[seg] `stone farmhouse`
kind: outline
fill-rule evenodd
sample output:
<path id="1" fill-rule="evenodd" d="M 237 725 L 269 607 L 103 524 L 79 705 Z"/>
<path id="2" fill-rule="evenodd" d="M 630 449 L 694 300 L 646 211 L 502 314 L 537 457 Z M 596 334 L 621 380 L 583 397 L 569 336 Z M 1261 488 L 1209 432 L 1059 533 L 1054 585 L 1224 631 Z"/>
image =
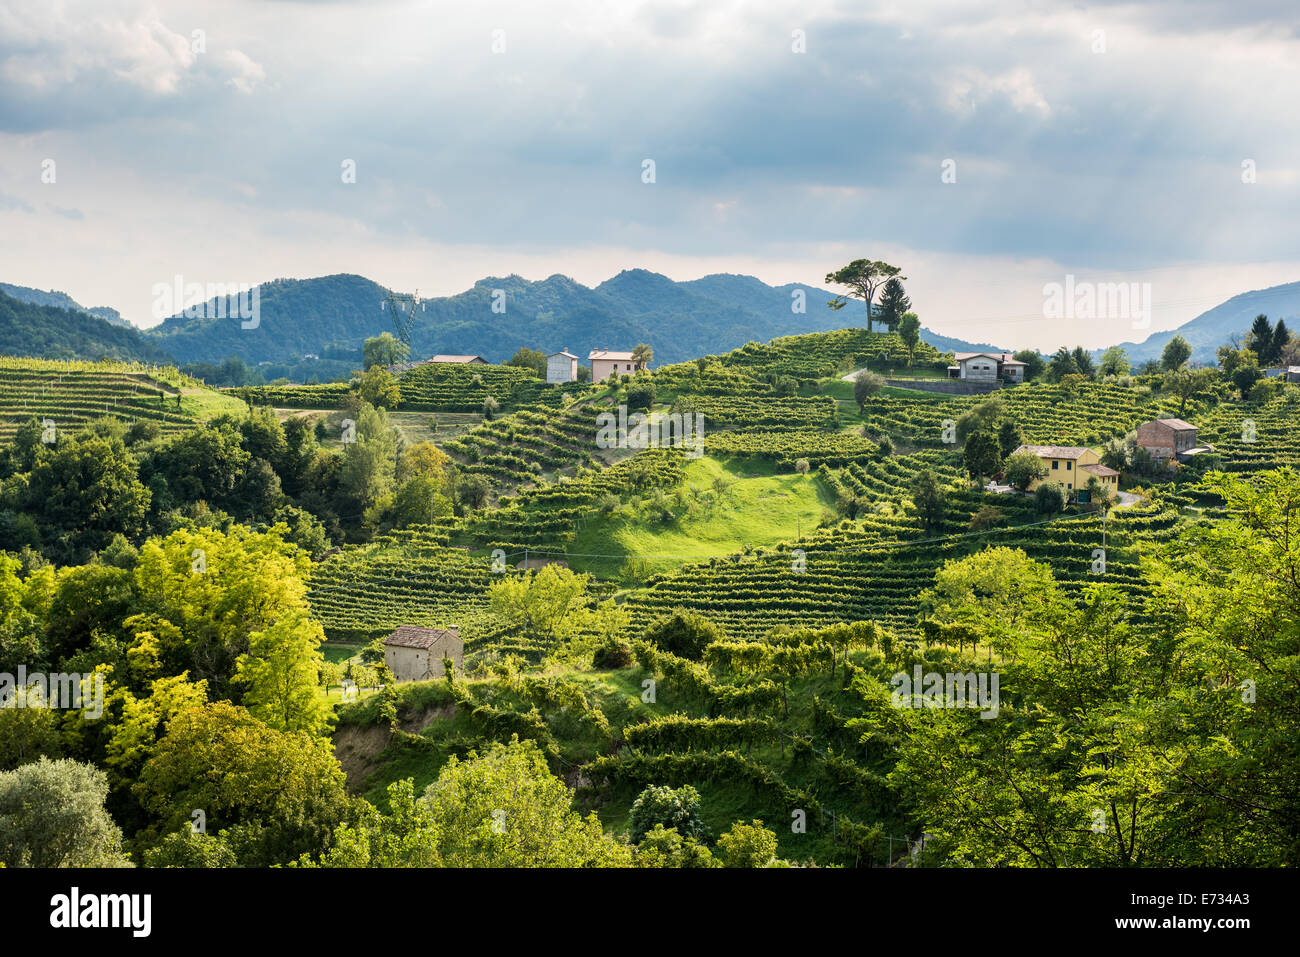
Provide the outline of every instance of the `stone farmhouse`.
<path id="1" fill-rule="evenodd" d="M 445 676 L 443 656 L 450 656 L 457 671 L 463 671 L 463 643 L 455 626 L 444 629 L 405 625 L 401 625 L 385 639 L 385 662 L 398 682 L 427 680 Z"/>
<path id="2" fill-rule="evenodd" d="M 1171 459 L 1182 462 L 1199 453 L 1213 451 L 1213 447 L 1208 445 L 1200 446 L 1197 441 L 1198 431 L 1197 427 L 1181 419 L 1171 418 L 1145 422 L 1137 428 L 1137 444 L 1148 450 L 1156 461 L 1166 461 Z"/>

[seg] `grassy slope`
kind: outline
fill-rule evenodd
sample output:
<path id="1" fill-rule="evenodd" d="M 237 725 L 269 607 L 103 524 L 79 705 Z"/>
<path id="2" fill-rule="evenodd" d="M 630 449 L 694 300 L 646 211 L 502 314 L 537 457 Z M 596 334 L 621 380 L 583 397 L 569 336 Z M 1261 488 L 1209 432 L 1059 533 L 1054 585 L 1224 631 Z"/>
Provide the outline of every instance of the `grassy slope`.
<path id="1" fill-rule="evenodd" d="M 708 490 L 720 477 L 732 483 L 719 502 L 683 519 L 670 528 L 652 526 L 618 517 L 597 517 L 579 532 L 571 553 L 581 555 L 614 555 L 610 558 L 574 558 L 569 562 L 575 569 L 618 578 L 630 583 L 646 572 L 671 569 L 689 560 L 732 554 L 748 545 L 759 546 L 792 539 L 815 528 L 833 504 L 830 494 L 813 475 L 777 474 L 768 463 L 717 460 L 707 456 L 688 464 L 684 485 L 691 490 Z"/>

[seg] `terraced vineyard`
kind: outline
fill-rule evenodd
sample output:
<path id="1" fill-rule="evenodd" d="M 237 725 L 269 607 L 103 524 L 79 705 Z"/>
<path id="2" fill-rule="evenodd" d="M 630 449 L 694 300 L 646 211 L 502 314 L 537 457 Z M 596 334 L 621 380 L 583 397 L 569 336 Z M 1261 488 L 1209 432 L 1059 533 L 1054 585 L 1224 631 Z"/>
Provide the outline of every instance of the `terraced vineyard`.
<path id="1" fill-rule="evenodd" d="M 309 604 L 331 640 L 367 640 L 403 624 L 435 626 L 459 625 L 465 637 L 472 637 L 478 625 L 485 624 L 486 591 L 493 579 L 490 559 L 473 558 L 464 550 L 447 547 L 447 529 L 423 526 L 396 533 L 365 546 L 347 547 L 315 567 L 310 580 Z"/>
<path id="2" fill-rule="evenodd" d="M 864 329 L 846 329 L 834 332 L 781 337 L 766 344 L 751 343 L 719 358 L 723 365 L 757 378 L 767 375 L 788 376 L 804 382 L 811 382 L 833 376 L 838 372 L 863 366 L 886 370 L 893 368 L 902 371 L 908 366 L 907 348 L 896 333 L 869 333 Z M 945 369 L 951 360 L 951 354 L 942 354 L 927 343 L 921 342 L 914 353 L 914 367 Z"/>
<path id="3" fill-rule="evenodd" d="M 175 369 L 131 363 L 100 363 L 23 359 L 0 359 L 0 442 L 11 439 L 19 426 L 32 419 L 51 419 L 59 432 L 73 432 L 94 418 L 108 416 L 126 422 L 154 422 L 167 434 L 192 426 L 200 418 L 193 402 L 182 395 L 181 389 L 201 390 L 201 384 L 182 375 Z"/>

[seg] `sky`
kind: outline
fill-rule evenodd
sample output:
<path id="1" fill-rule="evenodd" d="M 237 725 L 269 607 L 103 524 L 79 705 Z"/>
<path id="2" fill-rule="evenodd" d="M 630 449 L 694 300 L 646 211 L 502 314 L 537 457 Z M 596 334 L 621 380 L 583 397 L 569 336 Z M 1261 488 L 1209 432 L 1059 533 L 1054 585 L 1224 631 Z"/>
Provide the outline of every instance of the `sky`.
<path id="1" fill-rule="evenodd" d="M 939 333 L 1011 347 L 1099 346 L 1175 327 L 1236 293 L 1300 279 L 1300 8 L 1293 1 L 1104 3 L 784 0 L 469 2 L 430 0 L 172 2 L 0 0 L 0 281 L 67 292 L 85 306 L 111 305 L 140 326 L 152 324 L 155 283 L 246 283 L 351 272 L 421 296 L 456 294 L 485 276 L 565 274 L 591 286 L 628 268 L 654 269 L 681 281 L 720 271 L 820 286 L 826 273 L 858 257 L 898 264 L 921 322 Z M 1149 327 L 1130 315 L 1049 316 L 1044 285 L 1073 282 L 1149 284 Z"/>

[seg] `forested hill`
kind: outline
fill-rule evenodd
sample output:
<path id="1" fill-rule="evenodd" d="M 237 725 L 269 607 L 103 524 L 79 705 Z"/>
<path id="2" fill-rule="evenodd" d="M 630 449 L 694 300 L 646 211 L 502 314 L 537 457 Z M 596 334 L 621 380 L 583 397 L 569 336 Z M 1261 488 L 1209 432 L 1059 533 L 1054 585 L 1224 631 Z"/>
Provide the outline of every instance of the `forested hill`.
<path id="1" fill-rule="evenodd" d="M 46 358 L 113 359 L 166 363 L 174 361 L 165 351 L 138 331 L 114 325 L 85 311 L 26 302 L 0 292 L 0 355 Z"/>
<path id="2" fill-rule="evenodd" d="M 642 341 L 653 345 L 658 363 L 680 361 L 702 355 L 722 353 L 753 340 L 763 341 L 782 335 L 834 329 L 843 326 L 849 313 L 831 311 L 825 304 L 833 295 L 825 289 L 794 284 L 772 287 L 752 277 L 720 274 L 680 283 L 656 273 L 637 269 L 625 271 L 592 289 L 559 274 L 537 282 L 515 276 L 483 279 L 461 294 L 427 300 L 416 315 L 411 345 L 417 358 L 440 353 L 479 354 L 493 362 L 507 359 L 523 346 L 550 351 L 567 348 L 583 356 L 592 348 L 631 348 Z M 381 307 L 386 289 L 357 275 L 337 275 L 309 280 L 281 280 L 261 286 L 259 326 L 242 330 L 239 320 L 170 318 L 149 333 L 181 362 L 217 361 L 236 354 L 247 362 L 280 361 L 309 353 L 320 355 L 328 344 L 359 346 L 364 338 L 392 329 L 390 314 Z M 794 311 L 797 290 L 804 291 L 804 312 Z"/>
<path id="3" fill-rule="evenodd" d="M 0 282 L 0 292 L 22 301 L 43 306 L 51 306 L 83 312 L 104 320 L 112 325 L 127 328 L 132 328 L 116 309 L 104 306 L 88 308 L 83 306 L 65 292 L 53 290 L 48 291 Z"/>

